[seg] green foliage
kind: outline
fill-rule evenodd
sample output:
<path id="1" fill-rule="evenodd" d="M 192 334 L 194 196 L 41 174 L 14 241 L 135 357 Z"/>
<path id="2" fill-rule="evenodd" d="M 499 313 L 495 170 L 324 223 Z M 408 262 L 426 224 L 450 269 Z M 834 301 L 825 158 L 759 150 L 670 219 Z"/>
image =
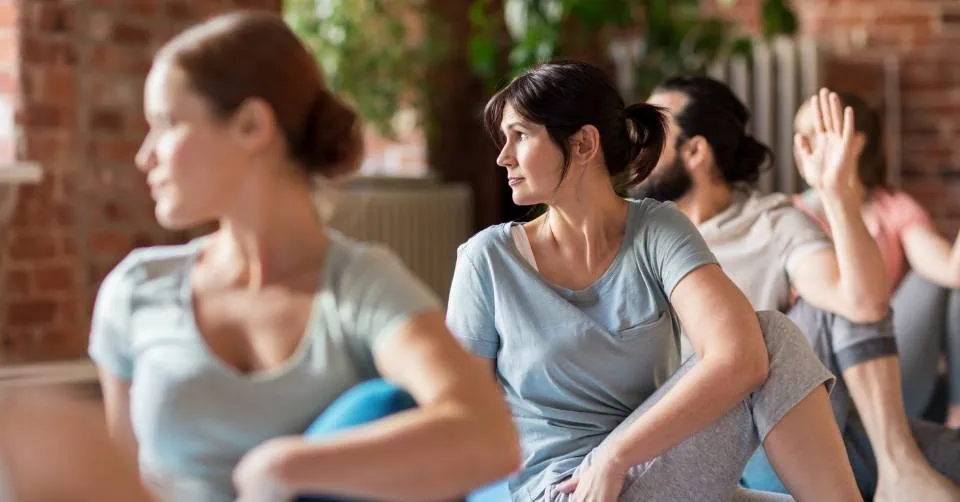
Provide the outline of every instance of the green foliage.
<path id="1" fill-rule="evenodd" d="M 588 40 L 599 41 L 603 47 L 627 34 L 638 37 L 632 60 L 634 86 L 630 93 L 642 96 L 653 84 L 669 74 L 703 72 L 712 62 L 728 54 L 749 52 L 751 40 L 735 36 L 733 28 L 719 18 L 702 15 L 699 0 L 448 0 L 470 1 L 469 16 L 472 31 L 467 53 L 473 71 L 492 89 L 538 62 L 567 55 L 573 42 Z M 354 104 L 366 121 L 388 136 L 392 133 L 392 122 L 398 110 L 407 105 L 422 111 L 424 101 L 430 93 L 425 75 L 430 65 L 443 55 L 443 22 L 425 9 L 426 0 L 284 0 L 284 18 L 308 45 L 324 70 L 331 88 Z M 761 9 L 764 35 L 791 34 L 797 30 L 797 20 L 785 0 L 764 0 Z M 735 4 L 737 0 L 719 0 L 722 8 Z M 422 33 L 412 34 L 410 27 L 420 24 Z"/>
<path id="2" fill-rule="evenodd" d="M 508 69 L 497 72 L 497 62 L 502 46 L 497 43 L 497 20 L 491 17 L 499 14 L 490 9 L 490 0 L 472 0 L 471 22 L 474 29 L 470 57 L 474 69 L 492 89 L 539 62 L 564 56 L 572 36 L 599 38 L 605 47 L 615 37 L 623 38 L 624 32 L 636 27 L 640 33 L 632 59 L 634 88 L 628 91 L 643 95 L 655 83 L 668 75 L 679 73 L 702 73 L 715 61 L 730 54 L 743 53 L 750 51 L 750 39 L 736 36 L 730 24 L 717 17 L 703 16 L 698 0 L 504 0 L 506 20 L 510 37 L 507 43 Z M 765 0 L 762 9 L 764 24 L 763 31 L 767 36 L 796 32 L 796 19 L 784 0 Z M 729 8 L 736 0 L 724 0 L 720 6 Z M 571 24 L 579 27 L 579 33 L 567 33 Z"/>
<path id="3" fill-rule="evenodd" d="M 410 31 L 412 15 L 423 10 L 424 0 L 284 0 L 284 18 L 296 33 L 304 40 L 319 62 L 333 90 L 354 104 L 364 119 L 387 137 L 392 134 L 392 120 L 403 105 L 418 107 L 424 98 L 422 85 L 429 62 L 436 56 L 436 47 L 426 42 L 426 36 L 415 37 Z M 423 23 L 425 31 L 430 28 L 427 23 Z"/>

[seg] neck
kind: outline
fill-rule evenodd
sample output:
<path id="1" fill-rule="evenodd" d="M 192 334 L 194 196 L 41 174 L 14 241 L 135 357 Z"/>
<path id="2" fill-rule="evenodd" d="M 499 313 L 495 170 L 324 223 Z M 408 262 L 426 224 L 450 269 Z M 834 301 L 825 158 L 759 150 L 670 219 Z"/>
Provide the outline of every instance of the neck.
<path id="1" fill-rule="evenodd" d="M 608 179 L 592 184 L 586 182 L 575 191 L 569 191 L 564 197 L 559 197 L 551 204 L 540 228 L 558 247 L 573 250 L 575 254 L 584 254 L 589 265 L 593 257 L 604 256 L 611 247 L 619 246 L 624 234 L 628 203 L 616 194 Z"/>
<path id="2" fill-rule="evenodd" d="M 300 181 L 284 180 L 269 181 L 259 180 L 258 185 L 242 191 L 235 208 L 221 218 L 219 231 L 215 234 L 209 250 L 208 263 L 212 266 L 222 269 L 226 277 L 233 277 L 236 284 L 255 289 L 289 278 L 306 270 L 315 270 L 320 264 L 326 248 L 326 239 L 323 225 L 316 210 L 310 187 Z"/>
<path id="3" fill-rule="evenodd" d="M 677 206 L 697 227 L 729 207 L 733 199 L 733 189 L 725 183 L 713 180 L 705 182 L 695 182 L 689 191 L 682 197 L 675 202 Z"/>

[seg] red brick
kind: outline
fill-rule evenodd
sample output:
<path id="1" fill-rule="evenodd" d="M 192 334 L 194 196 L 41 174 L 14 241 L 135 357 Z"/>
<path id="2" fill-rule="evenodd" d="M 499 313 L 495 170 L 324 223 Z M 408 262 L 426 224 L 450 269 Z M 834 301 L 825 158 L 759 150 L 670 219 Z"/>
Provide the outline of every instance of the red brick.
<path id="1" fill-rule="evenodd" d="M 150 40 L 150 32 L 148 28 L 130 22 L 118 21 L 113 26 L 111 42 L 124 45 L 134 45 L 138 46 L 147 44 Z"/>
<path id="2" fill-rule="evenodd" d="M 74 290 L 76 283 L 73 265 L 61 264 L 59 265 L 49 265 L 37 268 L 33 270 L 32 275 L 34 290 L 38 293 L 58 293 L 69 292 Z"/>
<path id="3" fill-rule="evenodd" d="M 31 290 L 29 284 L 29 273 L 25 270 L 9 270 L 6 274 L 4 285 L 4 294 L 10 297 L 16 298 L 25 296 L 31 293 Z"/>
<path id="4" fill-rule="evenodd" d="M 124 117 L 118 110 L 100 109 L 92 111 L 90 118 L 90 125 L 92 130 L 102 132 L 121 132 L 124 128 Z"/>
<path id="5" fill-rule="evenodd" d="M 17 230 L 11 230 L 11 241 L 9 247 L 9 256 L 15 260 L 23 260 L 49 258 L 55 256 L 57 251 L 57 243 L 55 237 L 49 233 L 33 233 L 21 232 Z"/>
<path id="6" fill-rule="evenodd" d="M 166 14 L 172 21 L 179 22 L 188 21 L 195 18 L 195 10 L 191 8 L 191 5 L 195 5 L 197 3 L 184 0 L 169 0 L 166 4 Z"/>
<path id="7" fill-rule="evenodd" d="M 105 137 L 103 138 L 96 138 L 91 141 L 91 154 L 94 160 L 110 164 L 122 164 L 133 165 L 135 156 L 140 147 L 141 142 L 138 140 L 133 140 L 115 137 Z"/>
<path id="8" fill-rule="evenodd" d="M 25 127 L 40 129 L 53 128 L 58 128 L 66 124 L 67 118 L 65 115 L 65 110 L 59 106 L 41 103 L 26 104 L 16 115 L 16 122 Z"/>
<path id="9" fill-rule="evenodd" d="M 27 6 L 29 7 L 28 14 L 25 18 L 29 18 L 28 26 L 34 30 L 52 34 L 63 33 L 68 31 L 70 27 L 70 16 L 68 10 L 68 4 L 56 2 L 32 2 Z"/>
<path id="10" fill-rule="evenodd" d="M 91 252 L 98 254 L 113 255 L 120 255 L 125 254 L 133 248 L 132 243 L 132 237 L 118 230 L 101 230 L 91 232 L 88 241 L 88 246 Z"/>
<path id="11" fill-rule="evenodd" d="M 49 103 L 60 103 L 71 105 L 75 103 L 76 87 L 75 72 L 69 68 L 52 67 L 40 70 L 41 81 L 37 96 L 39 100 Z"/>
<path id="12" fill-rule="evenodd" d="M 51 64 L 62 64 L 71 65 L 77 63 L 76 47 L 67 39 L 63 37 L 57 38 L 53 38 L 31 34 L 23 34 L 20 40 L 21 46 L 20 53 L 23 63 Z"/>
<path id="13" fill-rule="evenodd" d="M 10 326 L 18 327 L 48 324 L 52 322 L 56 313 L 56 302 L 49 300 L 24 300 L 22 301 L 10 301 L 7 307 L 7 320 Z"/>
<path id="14" fill-rule="evenodd" d="M 151 18 L 158 16 L 160 12 L 159 4 L 159 0 L 127 0 L 127 4 L 126 7 L 139 16 Z"/>

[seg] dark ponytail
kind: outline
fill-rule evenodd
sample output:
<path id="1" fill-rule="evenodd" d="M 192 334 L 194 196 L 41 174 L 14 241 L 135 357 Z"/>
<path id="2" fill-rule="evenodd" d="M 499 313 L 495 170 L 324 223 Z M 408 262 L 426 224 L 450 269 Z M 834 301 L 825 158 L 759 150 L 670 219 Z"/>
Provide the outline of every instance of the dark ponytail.
<path id="1" fill-rule="evenodd" d="M 669 79 L 659 85 L 653 92 L 677 92 L 683 94 L 688 100 L 673 117 L 680 130 L 677 140 L 679 144 L 697 136 L 703 137 L 711 147 L 720 174 L 728 184 L 743 183 L 755 184 L 759 179 L 762 171 L 773 163 L 774 157 L 771 149 L 746 132 L 746 126 L 750 118 L 749 111 L 726 84 L 708 77 L 696 76 L 682 76 Z"/>
<path id="2" fill-rule="evenodd" d="M 643 103 L 639 103 L 628 106 L 625 110 L 626 117 L 629 122 L 628 141 L 630 146 L 628 157 L 632 166 L 629 178 L 624 181 L 622 188 L 631 188 L 643 182 L 656 166 L 663 149 L 665 141 L 667 124 L 665 114 L 657 107 Z"/>
<path id="3" fill-rule="evenodd" d="M 640 183 L 654 168 L 662 151 L 666 135 L 666 119 L 658 108 L 642 103 L 625 108 L 623 100 L 609 77 L 600 69 L 581 61 L 557 61 L 542 64 L 519 76 L 490 99 L 484 111 L 485 126 L 500 149 L 506 141 L 499 129 L 506 104 L 527 120 L 544 126 L 550 138 L 561 150 L 563 157 L 561 180 L 566 176 L 569 166 L 569 138 L 587 124 L 597 128 L 606 166 L 618 189 L 626 188 Z"/>
<path id="4" fill-rule="evenodd" d="M 733 155 L 733 160 L 727 168 L 721 169 L 721 173 L 726 181 L 731 184 L 742 182 L 752 184 L 756 183 L 759 179 L 762 169 L 766 166 L 772 165 L 774 155 L 771 149 L 758 141 L 751 135 L 744 133 Z"/>

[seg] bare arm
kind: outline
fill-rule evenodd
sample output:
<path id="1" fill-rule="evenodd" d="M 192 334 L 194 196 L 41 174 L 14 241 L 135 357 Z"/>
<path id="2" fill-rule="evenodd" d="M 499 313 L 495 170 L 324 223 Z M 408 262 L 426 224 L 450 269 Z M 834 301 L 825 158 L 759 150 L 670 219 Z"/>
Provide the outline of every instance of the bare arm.
<path id="1" fill-rule="evenodd" d="M 296 440 L 278 466 L 279 474 L 296 493 L 320 493 L 370 499 L 415 500 L 440 500 L 462 496 L 468 490 L 505 477 L 518 468 L 520 455 L 516 432 L 504 401 L 487 366 L 467 354 L 448 331 L 440 314 L 419 316 L 380 343 L 375 352 L 378 368 L 385 377 L 408 390 L 419 404 L 419 408 L 392 416 L 373 424 L 352 429 L 329 439 L 307 442 Z"/>
<path id="2" fill-rule="evenodd" d="M 901 241 L 910 267 L 927 280 L 946 288 L 960 288 L 960 233 L 951 247 L 950 242 L 931 229 L 918 225 L 906 230 Z"/>
<path id="3" fill-rule="evenodd" d="M 804 178 L 819 192 L 825 215 L 834 236 L 834 251 L 818 253 L 791 271 L 792 281 L 801 296 L 815 306 L 841 315 L 856 322 L 875 322 L 881 320 L 888 312 L 890 297 L 889 280 L 884 272 L 882 257 L 874 239 L 864 225 L 861 214 L 862 188 L 856 174 L 856 160 L 852 145 L 854 116 L 851 108 L 841 112 L 839 97 L 822 89 L 819 97 L 814 97 L 811 104 L 818 125 L 813 147 L 798 140 L 796 146 L 800 155 Z"/>
<path id="4" fill-rule="evenodd" d="M 621 473 L 629 466 L 640 464 L 657 456 L 716 421 L 763 383 L 767 377 L 769 358 L 756 313 L 742 293 L 716 265 L 707 265 L 691 273 L 676 286 L 671 296 L 671 302 L 701 360 L 655 405 L 631 425 L 623 434 L 620 441 L 610 442 L 608 451 L 598 451 L 598 463 L 609 462 Z"/>
<path id="5" fill-rule="evenodd" d="M 130 382 L 123 380 L 104 370 L 99 370 L 99 376 L 106 415 L 106 421 L 110 437 L 121 451 L 136 465 L 138 446 L 133 430 L 130 415 Z"/>
<path id="6" fill-rule="evenodd" d="M 116 450 L 108 438 L 102 415 L 94 406 L 57 394 L 31 390 L 29 394 L 19 392 L 4 398 L 2 406 L 3 416 L 0 427 L 4 477 L 16 500 L 23 502 L 38 502 L 56 500 L 68 500 L 80 502 L 111 502 L 116 501 L 145 502 L 149 500 L 138 478 L 136 466 Z"/>

